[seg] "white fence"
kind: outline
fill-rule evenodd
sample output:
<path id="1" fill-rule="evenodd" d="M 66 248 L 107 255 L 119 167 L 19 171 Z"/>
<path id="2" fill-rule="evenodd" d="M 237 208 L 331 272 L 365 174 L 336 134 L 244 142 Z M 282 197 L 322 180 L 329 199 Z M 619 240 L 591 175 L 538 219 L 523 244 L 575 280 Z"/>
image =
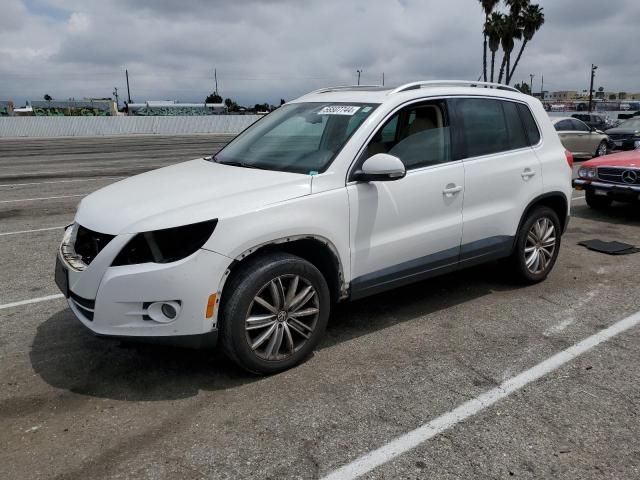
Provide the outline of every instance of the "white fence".
<path id="1" fill-rule="evenodd" d="M 208 116 L 160 117 L 20 117 L 0 118 L 0 137 L 45 137 L 90 136 L 145 134 L 176 135 L 193 134 L 237 134 L 256 121 L 261 116 L 253 115 L 212 115 Z"/>

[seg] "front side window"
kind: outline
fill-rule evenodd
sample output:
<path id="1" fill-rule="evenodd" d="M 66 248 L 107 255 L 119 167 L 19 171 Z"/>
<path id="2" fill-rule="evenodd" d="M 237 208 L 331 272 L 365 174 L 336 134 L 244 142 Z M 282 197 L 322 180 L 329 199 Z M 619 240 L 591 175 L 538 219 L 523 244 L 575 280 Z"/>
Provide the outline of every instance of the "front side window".
<path id="1" fill-rule="evenodd" d="M 573 125 L 573 129 L 576 131 L 588 132 L 590 129 L 586 124 L 579 120 L 573 119 L 575 120 L 572 120 Z"/>
<path id="2" fill-rule="evenodd" d="M 403 108 L 392 116 L 376 133 L 368 145 L 365 154 L 367 158 L 378 153 L 386 153 L 398 157 L 404 164 L 407 170 L 443 163 L 451 160 L 451 149 L 449 121 L 445 103 L 441 101 L 418 104 Z"/>
<path id="3" fill-rule="evenodd" d="M 285 105 L 254 124 L 213 157 L 213 161 L 224 164 L 253 168 L 301 173 L 323 172 L 327 168 L 353 133 L 378 105 L 376 104 L 348 103 L 328 103 L 310 102 Z"/>
<path id="4" fill-rule="evenodd" d="M 457 100 L 457 110 L 462 120 L 463 126 L 462 134 L 466 147 L 466 157 L 470 158 L 480 156 L 524 148 L 530 144 L 516 103 L 494 99 L 476 98 L 469 98 Z"/>

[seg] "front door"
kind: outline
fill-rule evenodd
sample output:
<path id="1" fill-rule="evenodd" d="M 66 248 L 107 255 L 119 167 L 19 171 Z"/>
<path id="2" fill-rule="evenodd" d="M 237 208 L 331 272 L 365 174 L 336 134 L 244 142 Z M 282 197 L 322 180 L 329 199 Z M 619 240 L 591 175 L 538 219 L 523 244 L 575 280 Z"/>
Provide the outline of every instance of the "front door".
<path id="1" fill-rule="evenodd" d="M 449 115 L 444 101 L 431 101 L 410 105 L 393 114 L 372 137 L 357 165 L 376 153 L 388 153 L 401 159 L 407 170 L 406 176 L 400 180 L 380 182 L 349 182 L 347 188 L 349 197 L 352 274 L 352 298 L 358 298 L 453 269 L 457 266 L 462 230 L 462 209 L 464 193 L 464 168 L 461 161 L 453 161 Z"/>

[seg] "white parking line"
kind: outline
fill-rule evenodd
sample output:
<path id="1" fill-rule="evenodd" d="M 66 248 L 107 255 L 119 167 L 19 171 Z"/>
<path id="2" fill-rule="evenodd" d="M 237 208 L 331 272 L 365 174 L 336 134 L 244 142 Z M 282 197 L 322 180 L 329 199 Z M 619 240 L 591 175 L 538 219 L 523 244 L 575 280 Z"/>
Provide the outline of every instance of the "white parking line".
<path id="1" fill-rule="evenodd" d="M 578 197 L 574 197 L 573 196 L 572 201 L 580 200 L 585 198 L 584 194 L 583 196 Z"/>
<path id="2" fill-rule="evenodd" d="M 64 298 L 64 295 L 60 294 L 55 294 L 53 295 L 45 296 L 16 302 L 0 305 L 0 310 L 21 306 L 36 303 Z"/>
<path id="3" fill-rule="evenodd" d="M 64 228 L 64 226 L 59 226 L 55 227 L 52 227 L 36 229 L 10 232 L 6 232 L 0 233 L 0 236 L 5 236 L 21 234 L 29 233 L 46 231 L 59 230 Z"/>
<path id="4" fill-rule="evenodd" d="M 29 186 L 47 184 L 68 183 L 90 181 L 109 180 L 127 178 L 122 176 L 118 176 L 114 177 L 104 177 L 88 178 L 78 179 L 64 180 L 52 181 L 36 182 L 26 183 L 4 184 L 0 184 L 0 188 L 6 187 L 10 187 Z"/>
<path id="5" fill-rule="evenodd" d="M 62 196 L 42 197 L 36 198 L 20 199 L 6 200 L 0 201 L 0 204 L 11 203 L 25 202 L 32 201 L 38 201 L 47 200 L 60 199 L 78 197 L 83 197 L 89 195 L 84 193 L 82 194 L 66 195 Z"/>
<path id="6" fill-rule="evenodd" d="M 498 401 L 507 397 L 527 385 L 550 373 L 600 344 L 640 324 L 640 311 L 630 316 L 556 354 L 533 367 L 505 381 L 497 387 L 490 390 L 431 421 L 393 440 L 387 444 L 362 456 L 325 476 L 322 480 L 341 480 L 354 479 L 369 472 L 374 469 L 415 448 L 430 439 L 491 406 Z"/>

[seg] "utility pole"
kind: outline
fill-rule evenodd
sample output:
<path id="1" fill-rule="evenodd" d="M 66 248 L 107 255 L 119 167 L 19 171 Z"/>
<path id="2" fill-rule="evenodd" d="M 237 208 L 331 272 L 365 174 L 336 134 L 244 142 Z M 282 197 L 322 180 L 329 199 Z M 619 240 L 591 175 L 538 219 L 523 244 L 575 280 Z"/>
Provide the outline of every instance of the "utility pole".
<path id="1" fill-rule="evenodd" d="M 114 87 L 114 90 L 113 95 L 115 96 L 116 104 L 116 110 L 118 109 L 119 105 L 119 100 L 118 91 L 117 87 Z"/>
<path id="2" fill-rule="evenodd" d="M 362 70 L 357 69 L 359 70 L 356 70 L 358 76 L 357 79 L 357 84 L 359 87 L 360 83 L 360 79 L 362 71 Z"/>
<path id="3" fill-rule="evenodd" d="M 126 69 L 125 71 L 127 88 L 128 100 L 128 104 L 132 103 L 131 99 L 129 81 L 128 70 Z"/>
<path id="4" fill-rule="evenodd" d="M 533 79 L 535 76 L 535 74 L 530 74 L 530 94 L 533 95 Z"/>
<path id="5" fill-rule="evenodd" d="M 544 76 L 542 76 L 541 79 L 541 100 L 544 100 Z"/>
<path id="6" fill-rule="evenodd" d="M 386 73 L 382 72 L 382 86 L 386 85 L 385 84 L 385 74 Z"/>
<path id="7" fill-rule="evenodd" d="M 589 103 L 588 110 L 590 114 L 592 112 L 593 92 L 593 88 L 594 82 L 595 72 L 598 68 L 599 67 L 593 64 L 592 63 L 591 70 L 590 88 L 589 93 Z"/>
<path id="8" fill-rule="evenodd" d="M 218 91 L 217 74 L 217 69 L 214 68 L 214 74 L 215 88 L 215 92 L 218 96 Z"/>

